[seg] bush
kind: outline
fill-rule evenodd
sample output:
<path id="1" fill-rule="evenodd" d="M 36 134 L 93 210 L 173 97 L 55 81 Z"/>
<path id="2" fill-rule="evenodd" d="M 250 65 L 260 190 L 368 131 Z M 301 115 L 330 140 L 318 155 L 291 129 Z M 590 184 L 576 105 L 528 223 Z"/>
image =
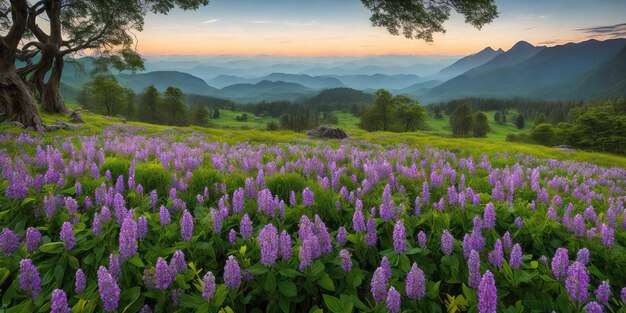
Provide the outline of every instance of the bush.
<path id="1" fill-rule="evenodd" d="M 271 131 L 277 131 L 279 129 L 279 125 L 274 121 L 270 121 L 266 126 L 266 130 Z"/>
<path id="2" fill-rule="evenodd" d="M 290 193 L 292 190 L 296 192 L 296 194 L 301 193 L 303 189 L 307 186 L 305 179 L 300 175 L 293 173 L 289 173 L 285 174 L 278 174 L 265 177 L 265 182 L 267 187 L 274 195 L 278 195 L 280 199 L 287 201 L 289 199 Z"/>
<path id="3" fill-rule="evenodd" d="M 204 192 L 204 188 L 208 187 L 210 191 L 211 198 L 214 198 L 215 191 L 213 187 L 215 183 L 222 183 L 223 179 L 221 173 L 216 170 L 203 168 L 193 172 L 193 174 L 189 182 L 187 193 L 187 196 L 185 200 L 193 202 L 197 194 L 201 194 Z"/>
<path id="4" fill-rule="evenodd" d="M 161 197 L 167 194 L 171 185 L 171 175 L 168 171 L 164 169 L 162 165 L 153 163 L 140 163 L 135 166 L 135 180 L 136 184 L 141 184 L 146 194 L 155 189 Z"/>
<path id="5" fill-rule="evenodd" d="M 101 174 L 104 175 L 108 169 L 111 173 L 114 181 L 121 175 L 127 179 L 129 170 L 131 163 L 129 160 L 114 158 L 106 158 L 104 163 L 101 169 Z"/>

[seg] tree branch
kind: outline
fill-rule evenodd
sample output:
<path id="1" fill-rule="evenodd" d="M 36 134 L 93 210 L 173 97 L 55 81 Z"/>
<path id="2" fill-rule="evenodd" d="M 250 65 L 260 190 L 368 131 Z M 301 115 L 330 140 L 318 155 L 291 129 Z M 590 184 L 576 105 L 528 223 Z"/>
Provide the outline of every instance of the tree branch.
<path id="1" fill-rule="evenodd" d="M 105 24 L 105 25 L 98 34 L 95 35 L 86 40 L 84 43 L 80 44 L 76 47 L 67 49 L 60 52 L 61 55 L 65 55 L 79 51 L 85 49 L 92 48 L 97 48 L 97 45 L 93 45 L 93 43 L 104 37 L 105 34 L 109 27 L 109 24 Z"/>

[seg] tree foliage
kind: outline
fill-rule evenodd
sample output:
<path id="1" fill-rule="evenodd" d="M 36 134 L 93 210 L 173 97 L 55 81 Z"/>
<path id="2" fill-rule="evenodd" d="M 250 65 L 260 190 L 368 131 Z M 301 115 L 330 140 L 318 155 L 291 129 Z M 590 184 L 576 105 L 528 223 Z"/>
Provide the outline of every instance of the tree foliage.
<path id="1" fill-rule="evenodd" d="M 460 103 L 452 112 L 449 119 L 452 130 L 453 136 L 458 137 L 467 137 L 472 129 L 473 117 L 473 113 L 471 107 L 468 103 Z"/>
<path id="2" fill-rule="evenodd" d="M 490 128 L 488 122 L 488 118 L 486 114 L 482 112 L 476 112 L 474 115 L 473 119 L 472 128 L 472 136 L 477 138 L 486 137 L 488 132 L 490 131 Z"/>
<path id="3" fill-rule="evenodd" d="M 443 24 L 448 19 L 452 10 L 465 17 L 466 22 L 479 29 L 484 25 L 490 22 L 498 16 L 497 8 L 494 0 L 480 0 L 482 1 L 467 0 L 431 1 L 415 0 L 362 0 L 363 3 L 372 13 L 370 20 L 374 26 L 384 27 L 393 35 L 402 35 L 408 38 L 422 39 L 428 42 L 433 42 L 433 33 L 446 33 Z"/>
<path id="4" fill-rule="evenodd" d="M 405 96 L 394 96 L 384 89 L 380 89 L 375 94 L 375 98 L 374 103 L 371 107 L 364 109 L 361 118 L 360 127 L 368 131 L 384 131 L 405 132 L 414 131 L 422 126 L 426 112 L 420 105 L 413 100 Z"/>
<path id="5" fill-rule="evenodd" d="M 516 127 L 520 129 L 523 129 L 525 125 L 525 119 L 524 115 L 520 113 L 520 114 L 517 115 L 515 122 Z"/>

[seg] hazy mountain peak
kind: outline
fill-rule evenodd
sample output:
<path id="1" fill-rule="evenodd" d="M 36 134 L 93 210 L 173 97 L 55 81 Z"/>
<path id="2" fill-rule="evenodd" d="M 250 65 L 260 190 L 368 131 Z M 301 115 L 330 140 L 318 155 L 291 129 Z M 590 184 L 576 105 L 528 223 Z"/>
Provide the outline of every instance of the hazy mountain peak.
<path id="1" fill-rule="evenodd" d="M 534 48 L 536 47 L 526 41 L 522 40 L 520 41 L 518 41 L 509 51 L 518 49 L 529 48 Z"/>
<path id="2" fill-rule="evenodd" d="M 487 53 L 492 53 L 497 52 L 494 49 L 489 46 L 485 48 L 476 54 Z"/>

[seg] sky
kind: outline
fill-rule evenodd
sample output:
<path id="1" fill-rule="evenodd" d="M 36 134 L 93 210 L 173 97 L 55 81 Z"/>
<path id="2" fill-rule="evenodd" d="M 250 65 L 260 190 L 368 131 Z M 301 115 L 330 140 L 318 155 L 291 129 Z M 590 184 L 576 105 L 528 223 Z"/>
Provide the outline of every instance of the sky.
<path id="1" fill-rule="evenodd" d="M 606 39 L 616 37 L 626 37 L 626 0 L 496 0 L 500 17 L 479 30 L 464 22 L 464 18 L 454 12 L 444 25 L 447 31 L 443 34 L 436 34 L 432 43 L 390 35 L 385 28 L 372 27 L 369 19 L 370 13 L 359 0 L 211 0 L 209 5 L 196 11 L 185 11 L 175 10 L 166 15 L 149 15 L 146 19 L 143 31 L 136 34 L 139 52 L 146 55 L 258 55 L 319 56 L 351 56 L 396 54 L 409 55 L 463 55 L 479 51 L 486 47 L 509 49 L 518 41 L 524 40 L 536 45 L 555 45 L 592 39 Z"/>

